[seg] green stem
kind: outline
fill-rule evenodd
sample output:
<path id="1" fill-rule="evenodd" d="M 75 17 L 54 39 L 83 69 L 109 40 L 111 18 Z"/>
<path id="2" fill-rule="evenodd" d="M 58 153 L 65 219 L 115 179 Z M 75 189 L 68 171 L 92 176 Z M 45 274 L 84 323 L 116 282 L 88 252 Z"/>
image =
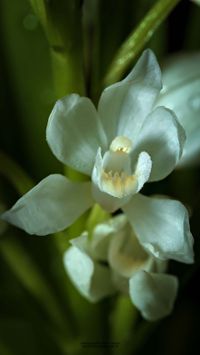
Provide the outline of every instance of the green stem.
<path id="1" fill-rule="evenodd" d="M 116 342 L 116 346 L 112 350 L 112 355 L 118 355 L 126 353 L 127 355 L 127 347 L 129 347 L 132 342 L 133 335 L 138 315 L 138 312 L 131 302 L 129 297 L 125 296 L 119 296 L 117 299 L 110 317 L 111 323 L 111 334 L 112 336 L 111 341 Z"/>
<path id="2" fill-rule="evenodd" d="M 91 210 L 90 214 L 87 220 L 86 227 L 87 230 L 90 236 L 91 235 L 92 237 L 92 233 L 96 225 L 104 222 L 110 218 L 111 218 L 111 215 L 109 213 L 102 209 L 100 205 L 96 204 L 95 204 Z"/>
<path id="3" fill-rule="evenodd" d="M 76 0 L 72 1 L 68 0 L 52 0 L 48 2 L 44 0 L 29 0 L 43 27 L 50 46 L 52 61 L 53 71 L 55 82 L 56 95 L 58 98 L 72 92 L 76 92 L 80 94 L 84 94 L 84 81 L 83 64 L 82 41 L 81 21 L 82 11 L 80 4 L 80 1 Z"/>
<path id="4" fill-rule="evenodd" d="M 0 151 L 0 175 L 1 175 L 9 181 L 15 188 L 20 195 L 24 194 L 34 186 L 34 185 L 31 179 L 23 170 L 20 166 L 4 153 Z"/>
<path id="5" fill-rule="evenodd" d="M 56 97 L 59 98 L 71 93 L 75 92 L 83 96 L 85 92 L 83 57 L 82 18 L 82 9 L 79 0 L 59 0 L 61 1 L 53 0 L 48 2 L 45 0 L 29 0 L 35 12 L 39 18 L 45 32 L 49 44 L 52 61 L 52 68 L 53 72 Z M 81 174 L 67 167 L 65 169 L 66 175 L 74 180 L 82 181 L 86 178 Z"/>
<path id="6" fill-rule="evenodd" d="M 129 36 L 118 51 L 111 64 L 104 81 L 104 85 L 107 86 L 121 79 L 124 73 L 128 68 L 130 64 L 134 61 L 136 57 L 149 39 L 151 38 L 157 28 L 164 20 L 171 11 L 181 0 L 158 0 L 154 6 L 150 10 L 138 26 Z"/>

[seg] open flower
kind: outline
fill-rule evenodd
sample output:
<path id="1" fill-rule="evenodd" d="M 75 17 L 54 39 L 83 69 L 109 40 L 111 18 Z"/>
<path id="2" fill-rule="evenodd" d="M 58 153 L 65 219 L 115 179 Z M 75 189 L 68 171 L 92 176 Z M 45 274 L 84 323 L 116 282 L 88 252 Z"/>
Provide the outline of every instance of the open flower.
<path id="1" fill-rule="evenodd" d="M 179 167 L 191 166 L 200 163 L 200 85 L 200 53 L 182 54 L 176 55 L 167 61 L 163 69 L 163 88 L 158 99 L 157 104 L 158 106 L 163 105 L 173 110 L 176 114 L 179 121 L 185 130 L 186 134 L 186 142 L 184 146 L 183 154 L 179 163 L 178 164 Z"/>
<path id="2" fill-rule="evenodd" d="M 85 232 L 79 237 L 71 240 L 72 246 L 64 253 L 64 263 L 67 273 L 74 284 L 81 294 L 91 302 L 95 302 L 117 291 L 129 295 L 132 302 L 141 312 L 144 318 L 151 320 L 157 320 L 167 315 L 171 312 L 176 297 L 178 285 L 178 281 L 176 277 L 171 275 L 165 274 L 167 262 L 154 257 L 140 244 L 138 236 L 134 232 L 125 215 L 119 215 L 106 222 L 100 224 L 95 227 L 91 237 Z M 186 262 L 185 256 L 182 252 L 182 244 L 183 242 L 179 234 L 179 261 Z M 186 253 L 192 253 L 192 245 L 188 248 L 187 241 L 184 241 Z M 161 232 L 168 245 L 169 239 L 164 228 Z M 178 232 L 174 229 L 174 235 Z M 164 257 L 168 258 L 168 252 Z"/>
<path id="3" fill-rule="evenodd" d="M 26 194 L 8 211 L 2 215 L 4 219 L 32 234 L 45 235 L 59 231 L 71 225 L 79 216 L 96 202 L 109 212 L 122 208 L 132 222 L 133 213 L 139 229 L 147 215 L 151 216 L 158 226 L 157 219 L 163 218 L 162 223 L 166 222 L 167 235 L 170 235 L 170 226 L 175 223 L 174 218 L 174 212 L 180 212 L 181 226 L 178 226 L 178 234 L 181 230 L 183 238 L 188 232 L 188 226 L 185 222 L 185 209 L 177 202 L 158 200 L 150 200 L 138 194 L 146 181 L 155 181 L 165 178 L 174 168 L 181 157 L 185 135 L 183 129 L 177 120 L 173 112 L 163 107 L 153 108 L 161 89 L 161 73 L 155 57 L 150 50 L 146 49 L 130 74 L 124 80 L 106 88 L 101 95 L 97 111 L 90 99 L 74 94 L 69 95 L 58 101 L 53 109 L 48 122 L 46 134 L 48 143 L 52 151 L 59 160 L 70 167 L 91 177 L 91 181 L 79 183 L 72 182 L 63 176 L 58 174 L 48 176 Z M 150 238 L 146 238 L 141 232 L 141 242 L 150 248 L 153 254 L 159 253 L 162 258 L 162 236 L 156 226 Z M 176 253 L 176 249 L 169 245 L 169 254 Z M 152 221 L 147 219 L 146 223 L 151 225 Z"/>

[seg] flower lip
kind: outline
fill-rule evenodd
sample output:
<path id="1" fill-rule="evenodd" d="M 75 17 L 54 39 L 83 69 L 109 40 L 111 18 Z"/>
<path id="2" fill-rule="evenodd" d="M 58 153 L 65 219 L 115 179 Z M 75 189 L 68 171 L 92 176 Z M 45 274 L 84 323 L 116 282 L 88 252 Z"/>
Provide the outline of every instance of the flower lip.
<path id="1" fill-rule="evenodd" d="M 124 172 L 121 173 L 117 172 L 109 171 L 108 173 L 104 171 L 102 171 L 101 180 L 102 189 L 109 193 L 115 197 L 122 198 L 130 194 L 131 194 L 132 190 L 135 190 L 135 188 L 137 184 L 137 180 L 135 176 L 133 175 L 129 175 Z"/>
<path id="2" fill-rule="evenodd" d="M 122 136 L 118 136 L 111 142 L 110 149 L 101 157 L 101 150 L 98 152 L 95 166 L 93 172 L 93 182 L 98 186 L 101 191 L 105 192 L 114 197 L 121 198 L 125 197 L 132 194 L 136 190 L 137 186 L 137 179 L 135 175 L 131 171 L 131 159 L 129 154 L 131 150 L 132 146 L 132 142 L 126 137 Z"/>

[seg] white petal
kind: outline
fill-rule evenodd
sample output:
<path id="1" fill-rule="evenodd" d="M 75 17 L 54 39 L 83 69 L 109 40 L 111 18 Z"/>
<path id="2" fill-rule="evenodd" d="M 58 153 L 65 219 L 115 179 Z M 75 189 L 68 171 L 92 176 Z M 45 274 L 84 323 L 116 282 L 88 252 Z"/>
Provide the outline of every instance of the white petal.
<path id="1" fill-rule="evenodd" d="M 92 191 L 94 198 L 99 205 L 109 212 L 113 212 L 117 210 L 118 209 L 130 199 L 130 196 L 122 198 L 120 198 L 114 197 L 107 193 L 100 190 L 100 188 L 99 190 L 101 173 L 103 165 L 103 160 L 101 156 L 101 151 L 99 148 L 98 150 L 94 167 L 92 175 Z"/>
<path id="2" fill-rule="evenodd" d="M 188 213 L 185 207 L 178 201 L 168 199 L 147 197 L 137 193 L 128 204 L 123 207 L 124 212 L 126 213 L 130 223 L 132 226 L 140 242 L 146 250 L 156 257 L 165 260 L 170 258 L 179 261 L 187 263 L 193 263 L 193 238 L 190 231 Z"/>
<path id="3" fill-rule="evenodd" d="M 96 152 L 99 146 L 104 147 L 106 143 L 106 139 L 95 108 L 90 99 L 75 94 L 71 94 L 58 101 L 55 105 L 49 119 L 46 132 L 47 141 L 53 153 L 60 161 L 76 170 L 89 175 L 93 167 L 96 155 Z"/>
<path id="4" fill-rule="evenodd" d="M 200 163 L 200 142 L 199 138 L 200 134 L 200 60 L 200 53 L 193 53 L 191 54 L 177 55 L 173 57 L 166 64 L 163 71 L 163 77 L 164 87 L 158 99 L 157 105 L 163 105 L 173 110 L 176 114 L 179 121 L 186 131 L 186 143 L 184 147 L 183 154 L 179 166 L 188 166 L 193 165 L 196 163 Z"/>
<path id="5" fill-rule="evenodd" d="M 129 277 L 133 275 L 138 269 L 144 268 L 148 262 L 149 256 L 144 249 L 139 243 L 129 223 L 125 223 L 127 224 L 117 231 L 116 231 L 111 240 L 109 248 L 109 252 L 108 257 L 109 263 L 114 270 L 120 275 L 125 277 Z"/>
<path id="6" fill-rule="evenodd" d="M 71 280 L 81 294 L 91 302 L 95 302 L 110 294 L 114 293 L 114 288 L 111 279 L 110 270 L 106 267 L 101 265 L 96 262 L 88 255 L 80 249 L 74 246 L 71 246 L 64 255 L 64 265 L 67 272 Z"/>
<path id="7" fill-rule="evenodd" d="M 152 162 L 152 168 L 150 177 L 150 181 L 160 180 L 167 176 L 174 168 L 178 162 L 181 156 L 183 150 L 183 146 L 185 141 L 185 135 L 184 131 L 182 127 L 178 122 L 173 112 L 163 107 L 158 107 L 148 116 L 144 122 L 138 137 L 138 141 L 134 150 L 136 152 L 145 151 L 151 156 Z"/>
<path id="8" fill-rule="evenodd" d="M 92 234 L 90 238 L 89 239 L 88 234 L 87 232 L 83 232 L 81 236 L 70 240 L 71 244 L 79 249 L 84 253 L 88 254 L 93 260 L 96 260 L 107 261 L 108 249 L 110 243 L 111 237 L 111 232 L 112 234 L 115 230 L 111 219 L 107 222 L 96 225 L 92 232 Z"/>
<path id="9" fill-rule="evenodd" d="M 130 297 L 133 303 L 141 312 L 144 318 L 150 321 L 155 321 L 164 317 L 168 315 L 172 312 L 173 306 L 176 298 L 178 287 L 178 282 L 177 278 L 171 275 L 153 273 L 149 273 L 144 271 L 138 271 L 129 281 L 129 291 Z"/>
<path id="10" fill-rule="evenodd" d="M 72 245 L 80 250 L 85 254 L 91 255 L 90 254 L 90 243 L 88 235 L 89 234 L 85 231 L 78 237 L 71 239 L 70 242 Z"/>
<path id="11" fill-rule="evenodd" d="M 91 242 L 90 247 L 91 245 L 91 251 L 94 257 L 99 260 L 106 261 L 107 261 L 108 257 L 108 250 L 112 236 L 112 235 L 115 231 L 115 229 L 111 221 L 113 220 L 109 220 L 109 221 L 99 224 L 94 228 Z"/>
<path id="12" fill-rule="evenodd" d="M 148 153 L 144 152 L 141 152 L 139 155 L 137 163 L 134 174 L 136 176 L 137 182 L 137 188 L 135 192 L 137 192 L 141 190 L 145 182 L 148 181 L 151 171 L 152 167 L 152 163 L 151 158 Z"/>
<path id="13" fill-rule="evenodd" d="M 100 189 L 93 184 L 92 185 L 92 190 L 93 196 L 96 201 L 102 208 L 111 213 L 114 212 L 120 208 L 130 200 L 131 196 L 123 197 L 125 198 L 120 198 L 114 197 L 106 193 L 99 190 Z"/>
<path id="14" fill-rule="evenodd" d="M 192 79 L 199 78 L 200 70 L 200 52 L 179 53 L 169 57 L 164 64 L 162 71 L 163 85 L 163 94 L 165 92 L 169 93 L 168 90 L 177 88 L 184 84 L 189 83 Z"/>
<path id="15" fill-rule="evenodd" d="M 125 136 L 134 140 L 137 135 L 146 116 L 148 115 L 152 108 L 156 98 L 161 89 L 161 75 L 159 66 L 153 53 L 150 49 L 144 52 L 131 72 L 124 80 L 108 87 L 102 93 L 99 103 L 98 109 L 109 143 L 117 136 Z"/>
<path id="16" fill-rule="evenodd" d="M 79 183 L 73 183 L 63 176 L 58 174 L 54 174 L 47 177 L 17 201 L 15 205 L 9 210 L 3 214 L 3 219 L 16 226 L 23 229 L 30 234 L 45 235 L 57 232 L 64 229 L 70 225 L 94 203 L 91 194 L 91 185 L 89 182 Z"/>
<path id="17" fill-rule="evenodd" d="M 143 187 L 144 183 L 148 180 L 151 170 L 152 165 L 150 156 L 145 152 L 141 152 L 139 155 L 138 160 L 133 169 L 133 173 L 131 175 L 130 166 L 130 157 L 126 154 L 119 155 L 118 160 L 114 154 L 118 155 L 117 153 L 107 152 L 102 159 L 101 153 L 101 149 L 99 149 L 96 158 L 94 168 L 92 174 L 93 190 L 94 196 L 98 203 L 102 205 L 102 207 L 111 212 L 120 207 L 129 200 L 131 196 L 139 191 Z M 110 160 L 108 167 L 104 167 L 106 159 Z"/>

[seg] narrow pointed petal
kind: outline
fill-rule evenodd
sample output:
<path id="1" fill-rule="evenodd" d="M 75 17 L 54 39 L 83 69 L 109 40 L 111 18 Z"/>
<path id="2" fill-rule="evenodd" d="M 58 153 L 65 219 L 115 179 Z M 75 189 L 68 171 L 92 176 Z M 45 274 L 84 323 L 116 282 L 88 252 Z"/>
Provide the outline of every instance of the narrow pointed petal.
<path id="1" fill-rule="evenodd" d="M 185 133 L 182 127 L 177 120 L 175 114 L 170 110 L 163 107 L 157 107 L 145 120 L 141 129 L 136 146 L 133 152 L 139 152 L 142 150 L 146 151 L 151 157 L 152 161 L 152 168 L 150 177 L 149 181 L 156 181 L 162 179 L 172 172 L 174 168 L 177 164 L 182 154 L 183 148 L 185 141 Z"/>
<path id="2" fill-rule="evenodd" d="M 134 140 L 138 133 L 145 118 L 151 110 L 159 92 L 160 92 L 162 86 L 161 81 L 161 75 L 159 66 L 153 53 L 150 49 L 144 52 L 131 72 L 125 79 L 117 83 L 106 88 L 103 92 L 100 99 L 98 109 L 105 130 L 109 141 L 111 142 L 116 136 L 126 136 L 134 141 Z"/>
<path id="3" fill-rule="evenodd" d="M 93 167 L 98 147 L 105 147 L 106 143 L 106 139 L 94 105 L 88 98 L 80 96 L 76 94 L 71 94 L 58 101 L 55 105 L 49 119 L 46 132 L 47 141 L 54 155 L 62 162 L 68 166 L 80 172 L 90 175 Z"/>
<path id="4" fill-rule="evenodd" d="M 114 287 L 111 280 L 110 270 L 105 266 L 103 266 L 94 261 L 87 253 L 75 246 L 73 246 L 68 249 L 64 255 L 64 265 L 67 272 L 71 280 L 80 293 L 87 299 L 92 302 L 96 302 L 114 292 Z"/>
<path id="5" fill-rule="evenodd" d="M 155 321 L 165 317 L 170 314 L 173 308 L 174 304 L 177 294 L 178 286 L 178 282 L 177 278 L 171 275 L 163 274 L 149 273 L 142 270 L 133 275 L 133 276 L 129 281 L 129 291 L 130 297 L 134 305 L 140 310 L 143 317 L 147 320 L 151 321 Z"/>
<path id="6" fill-rule="evenodd" d="M 193 238 L 190 231 L 188 213 L 185 207 L 180 202 L 173 200 L 160 198 L 147 197 L 137 193 L 128 204 L 123 207 L 123 209 L 127 216 L 140 242 L 149 253 L 162 260 L 173 259 L 182 262 L 189 263 L 193 263 Z"/>
<path id="7" fill-rule="evenodd" d="M 164 86 L 159 97 L 158 98 L 157 105 L 163 105 L 173 110 L 176 114 L 179 121 L 185 130 L 187 139 L 184 147 L 183 154 L 179 164 L 179 167 L 192 166 L 200 163 L 200 119 L 200 53 L 193 53 L 191 54 L 187 54 L 177 55 L 171 58 L 166 64 L 163 70 L 163 80 Z"/>
<path id="8" fill-rule="evenodd" d="M 94 203 L 91 194 L 91 185 L 89 182 L 79 183 L 73 183 L 63 176 L 58 174 L 54 174 L 47 177 L 17 201 L 13 207 L 2 215 L 2 218 L 12 224 L 24 230 L 30 234 L 45 235 L 57 232 L 64 229 L 70 225 Z"/>

